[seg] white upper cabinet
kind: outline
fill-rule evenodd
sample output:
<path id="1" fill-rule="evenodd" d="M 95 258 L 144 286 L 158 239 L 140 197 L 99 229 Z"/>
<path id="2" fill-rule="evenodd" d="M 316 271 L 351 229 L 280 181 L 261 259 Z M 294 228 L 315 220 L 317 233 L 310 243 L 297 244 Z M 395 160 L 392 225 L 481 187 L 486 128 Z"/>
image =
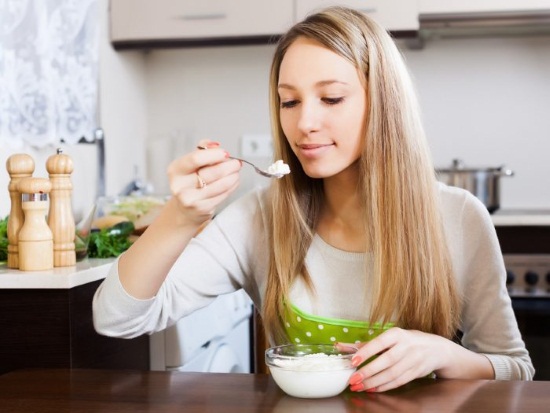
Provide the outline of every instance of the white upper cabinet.
<path id="1" fill-rule="evenodd" d="M 371 16 L 389 31 L 415 31 L 419 29 L 418 8 L 418 0 L 346 0 L 342 1 L 318 0 L 295 0 L 296 6 L 296 21 L 302 20 L 305 16 L 311 12 L 324 7 L 332 5 L 339 5 L 351 7 L 363 12 Z"/>
<path id="2" fill-rule="evenodd" d="M 505 12 L 550 10 L 550 0 L 418 0 L 419 6 L 420 14 L 434 14 L 439 13 L 443 14 L 458 13 L 474 13 Z"/>
<path id="3" fill-rule="evenodd" d="M 128 42 L 197 39 L 214 39 L 267 36 L 283 33 L 293 22 L 294 15 L 293 0 L 276 1 L 268 0 L 150 0 L 110 0 L 111 28 L 111 39 L 113 43 L 122 42 Z"/>

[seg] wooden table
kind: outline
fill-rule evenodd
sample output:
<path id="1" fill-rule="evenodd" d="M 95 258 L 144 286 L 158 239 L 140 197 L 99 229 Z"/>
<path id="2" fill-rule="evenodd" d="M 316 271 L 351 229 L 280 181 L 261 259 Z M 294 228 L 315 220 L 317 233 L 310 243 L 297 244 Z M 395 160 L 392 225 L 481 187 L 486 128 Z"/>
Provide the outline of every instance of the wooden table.
<path id="1" fill-rule="evenodd" d="M 446 412 L 490 413 L 517 412 L 527 413 L 548 412 L 550 408 L 550 382 L 508 382 L 465 380 L 418 380 L 397 390 L 379 394 L 355 393 L 347 391 L 336 397 L 325 399 L 300 399 L 287 396 L 278 388 L 269 375 L 259 374 L 180 373 L 100 370 L 42 369 L 14 371 L 0 376 L 0 412 L 5 413 L 20 412 L 61 413 L 65 412 L 78 413 L 166 412 L 191 413 L 199 412 L 256 413 L 267 412 L 318 413 L 373 412 L 439 413 Z"/>

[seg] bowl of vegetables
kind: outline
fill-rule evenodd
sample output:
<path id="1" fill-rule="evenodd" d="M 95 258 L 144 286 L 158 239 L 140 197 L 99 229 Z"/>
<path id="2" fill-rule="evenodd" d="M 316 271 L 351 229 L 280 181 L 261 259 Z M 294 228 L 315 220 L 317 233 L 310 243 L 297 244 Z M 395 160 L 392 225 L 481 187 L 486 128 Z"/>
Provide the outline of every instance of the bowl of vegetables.
<path id="1" fill-rule="evenodd" d="M 126 250 L 147 228 L 159 214 L 166 201 L 166 197 L 154 196 L 117 196 L 113 197 L 102 197 L 97 200 L 94 217 L 90 226 L 90 235 L 87 252 L 90 258 L 103 258 L 116 257 Z"/>

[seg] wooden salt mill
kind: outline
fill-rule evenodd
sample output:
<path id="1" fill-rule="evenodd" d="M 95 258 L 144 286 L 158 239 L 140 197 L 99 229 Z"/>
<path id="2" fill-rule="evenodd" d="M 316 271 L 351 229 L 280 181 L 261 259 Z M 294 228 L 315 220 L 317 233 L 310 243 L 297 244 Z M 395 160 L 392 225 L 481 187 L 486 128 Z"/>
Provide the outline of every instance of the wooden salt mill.
<path id="1" fill-rule="evenodd" d="M 72 191 L 73 187 L 70 176 L 73 171 L 73 160 L 67 155 L 62 153 L 62 149 L 57 149 L 57 153 L 48 158 L 46 165 L 52 187 L 50 195 L 50 201 L 48 217 L 48 224 L 53 236 L 54 267 L 74 266 L 76 262 L 75 243 L 75 223 L 72 208 Z"/>
<path id="2" fill-rule="evenodd" d="M 24 221 L 24 216 L 21 204 L 21 195 L 17 187 L 19 182 L 22 178 L 31 177 L 34 171 L 35 167 L 34 161 L 31 156 L 24 154 L 14 154 L 7 159 L 6 164 L 6 168 L 10 176 L 10 180 L 8 188 L 10 194 L 11 206 L 8 222 L 7 230 L 8 240 L 8 252 L 7 267 L 16 269 L 19 268 L 18 249 L 18 233 Z"/>
<path id="3" fill-rule="evenodd" d="M 18 184 L 18 189 L 22 194 L 22 207 L 24 214 L 24 222 L 19 232 L 18 242 L 19 262 L 19 269 L 23 271 L 35 271 L 48 270 L 53 268 L 53 236 L 51 231 L 46 222 L 46 216 L 48 205 L 48 194 L 51 190 L 51 184 L 49 180 L 45 178 L 38 178 L 28 177 L 20 180 Z"/>

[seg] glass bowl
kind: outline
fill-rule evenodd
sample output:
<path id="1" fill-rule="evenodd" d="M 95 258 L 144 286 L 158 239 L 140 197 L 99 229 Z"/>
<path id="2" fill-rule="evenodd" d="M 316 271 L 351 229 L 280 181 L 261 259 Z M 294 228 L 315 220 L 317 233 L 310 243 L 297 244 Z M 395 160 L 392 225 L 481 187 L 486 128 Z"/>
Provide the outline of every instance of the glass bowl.
<path id="1" fill-rule="evenodd" d="M 142 234 L 151 222 L 157 217 L 167 200 L 167 197 L 150 195 L 140 196 L 122 196 L 100 197 L 97 201 L 97 206 L 94 220 L 92 223 L 92 229 L 97 229 L 108 228 L 120 222 L 129 221 L 133 223 L 135 228 L 134 234 L 138 235 Z"/>
<path id="2" fill-rule="evenodd" d="M 349 378 L 356 369 L 351 362 L 354 353 L 340 351 L 334 345 L 324 344 L 290 344 L 268 348 L 265 353 L 265 361 L 275 382 L 286 393 L 291 396 L 303 398 L 323 398 L 335 396 L 342 392 L 348 385 Z"/>

